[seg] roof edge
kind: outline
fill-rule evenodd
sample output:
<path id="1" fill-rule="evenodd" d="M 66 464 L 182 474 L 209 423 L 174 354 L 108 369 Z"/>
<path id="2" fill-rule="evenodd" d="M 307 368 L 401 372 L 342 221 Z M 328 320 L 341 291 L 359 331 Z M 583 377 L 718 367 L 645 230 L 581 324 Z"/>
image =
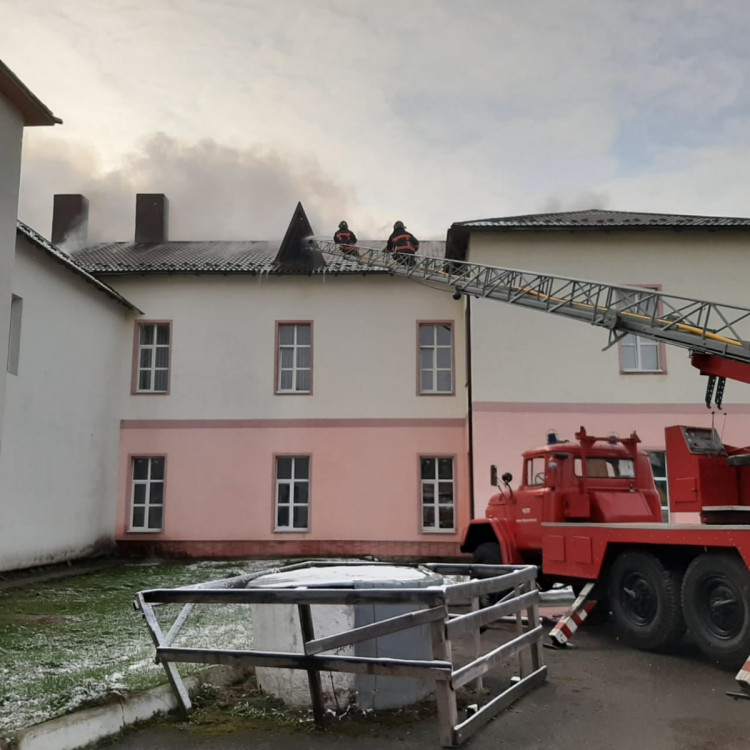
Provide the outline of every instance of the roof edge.
<path id="1" fill-rule="evenodd" d="M 52 112 L 0 59 L 0 93 L 6 96 L 11 103 L 20 111 L 24 119 L 24 126 L 48 126 L 62 123 L 61 119 L 55 116 Z"/>
<path id="2" fill-rule="evenodd" d="M 123 306 L 138 314 L 145 314 L 140 309 L 111 287 L 95 277 L 89 272 L 81 267 L 69 256 L 30 227 L 17 219 L 17 233 L 23 236 L 34 245 L 45 252 L 56 261 L 83 278 L 86 282 L 91 284 L 99 290 Z"/>

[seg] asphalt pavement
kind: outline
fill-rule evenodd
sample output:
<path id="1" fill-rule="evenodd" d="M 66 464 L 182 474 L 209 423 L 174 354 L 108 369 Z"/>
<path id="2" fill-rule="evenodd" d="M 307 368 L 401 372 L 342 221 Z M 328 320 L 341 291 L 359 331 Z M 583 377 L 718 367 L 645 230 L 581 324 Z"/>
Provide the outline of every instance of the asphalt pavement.
<path id="1" fill-rule="evenodd" d="M 714 667 L 686 640 L 674 654 L 652 654 L 624 648 L 607 625 L 586 625 L 574 635 L 575 648 L 543 651 L 550 672 L 546 684 L 526 696 L 488 724 L 462 746 L 476 750 L 543 750 L 743 750 L 750 748 L 750 700 L 731 698 L 725 693 L 739 690 L 733 674 Z M 357 750 L 408 749 L 431 750 L 440 747 L 437 720 L 433 717 L 395 723 L 370 719 L 357 727 L 334 720 L 326 731 L 301 732 L 281 726 L 263 730 L 238 727 L 223 735 L 215 726 L 195 724 L 187 721 L 152 722 L 113 741 L 103 742 L 96 748 L 124 750 L 234 750 L 328 750 L 342 748 Z M 488 678 L 488 687 L 498 687 Z M 493 638 L 491 629 L 484 636 Z"/>

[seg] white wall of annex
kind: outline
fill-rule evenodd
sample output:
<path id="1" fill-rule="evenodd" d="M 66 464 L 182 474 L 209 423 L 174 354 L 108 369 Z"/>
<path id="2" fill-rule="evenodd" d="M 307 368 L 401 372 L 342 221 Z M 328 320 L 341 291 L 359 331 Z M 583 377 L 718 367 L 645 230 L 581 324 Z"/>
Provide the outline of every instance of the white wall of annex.
<path id="1" fill-rule="evenodd" d="M 108 277 L 108 281 L 145 313 L 144 319 L 173 321 L 170 395 L 128 395 L 122 417 L 126 419 L 257 419 L 462 418 L 466 416 L 466 379 L 463 305 L 447 294 L 401 278 L 365 276 L 302 277 L 203 276 Z M 453 321 L 455 336 L 455 396 L 417 396 L 417 321 Z M 274 395 L 276 321 L 313 321 L 313 395 Z M 133 334 L 123 348 L 123 368 L 132 368 Z"/>
<path id="2" fill-rule="evenodd" d="M 11 284 L 17 217 L 23 126 L 23 120 L 20 114 L 4 97 L 0 96 L 0 435 L 2 430 L 3 418 L 11 295 Z M 0 442 L 0 453 L 3 446 Z"/>
<path id="3" fill-rule="evenodd" d="M 7 376 L 6 409 L 0 467 L 0 571 L 79 557 L 112 542 L 117 491 L 118 451 L 120 407 L 117 396 L 125 388 L 127 373 L 122 372 L 120 350 L 125 330 L 131 328 L 127 310 L 19 236 L 13 278 L 13 292 L 23 298 L 19 374 Z"/>
<path id="4" fill-rule="evenodd" d="M 687 350 L 666 345 L 666 374 L 621 374 L 617 345 L 603 352 L 608 342 L 608 330 L 575 321 L 490 300 L 472 300 L 473 401 L 478 402 L 624 403 L 700 403 L 704 398 L 705 381 L 690 364 Z M 469 261 L 502 267 L 552 273 L 558 275 L 625 285 L 660 285 L 664 293 L 747 306 L 746 279 L 750 271 L 750 232 L 721 232 L 693 233 L 663 232 L 605 232 L 475 233 L 471 238 Z M 750 389 L 739 383 L 728 383 L 724 402 L 743 403 L 750 401 Z M 750 338 L 750 330 L 745 327 L 745 338 Z"/>

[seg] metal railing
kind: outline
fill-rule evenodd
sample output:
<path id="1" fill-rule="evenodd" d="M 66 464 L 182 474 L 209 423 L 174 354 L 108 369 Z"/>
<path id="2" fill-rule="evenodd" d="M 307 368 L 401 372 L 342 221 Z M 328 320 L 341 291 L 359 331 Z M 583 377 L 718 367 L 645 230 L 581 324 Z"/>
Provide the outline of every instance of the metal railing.
<path id="1" fill-rule="evenodd" d="M 457 260 L 429 257 L 416 254 L 400 258 L 382 249 L 358 246 L 358 254 L 343 255 L 338 246 L 330 240 L 313 238 L 312 242 L 325 255 L 346 259 L 368 268 L 385 270 L 393 274 L 453 289 L 455 293 L 496 300 L 583 321 L 608 329 L 610 333 L 607 349 L 629 333 L 688 349 L 695 353 L 712 354 L 750 364 L 750 309 L 737 306 L 672 295 L 645 288 L 611 284 L 521 270 L 503 268 Z"/>
<path id="2" fill-rule="evenodd" d="M 239 667 L 277 667 L 307 671 L 314 718 L 319 727 L 326 721 L 320 675 L 321 670 L 417 678 L 434 682 L 438 713 L 440 741 L 443 746 L 457 746 L 504 709 L 545 680 L 548 673 L 542 657 L 543 630 L 539 620 L 539 593 L 536 587 L 536 567 L 429 563 L 421 566 L 439 575 L 483 577 L 464 582 L 421 588 L 293 588 L 253 585 L 256 579 L 273 571 L 264 571 L 196 586 L 140 591 L 134 604 L 143 614 L 156 650 L 156 660 L 161 663 L 184 711 L 191 709 L 191 700 L 176 666 L 180 663 L 217 664 Z M 296 604 L 305 653 L 209 648 L 174 647 L 173 642 L 197 604 L 225 605 L 230 604 Z M 354 606 L 378 604 L 409 604 L 414 610 L 322 638 L 315 637 L 311 607 L 322 605 Z M 431 629 L 432 659 L 410 659 L 331 654 L 327 652 L 425 625 Z M 456 690 L 470 683 L 480 689 L 486 672 L 516 657 L 516 674 L 510 685 L 460 721 Z M 479 632 L 493 621 L 512 616 L 516 624 L 515 636 L 500 645 L 485 647 Z M 156 611 L 160 604 L 183 604 L 182 609 L 168 629 L 160 624 Z M 455 660 L 454 645 L 460 638 L 468 638 L 473 656 L 468 663 L 459 665 Z M 274 569 L 278 572 L 343 564 L 329 561 L 315 561 Z M 502 592 L 507 594 L 499 603 L 480 610 L 479 597 Z M 450 610 L 463 604 L 469 611 Z M 370 565 L 374 563 L 353 562 L 348 565 Z"/>

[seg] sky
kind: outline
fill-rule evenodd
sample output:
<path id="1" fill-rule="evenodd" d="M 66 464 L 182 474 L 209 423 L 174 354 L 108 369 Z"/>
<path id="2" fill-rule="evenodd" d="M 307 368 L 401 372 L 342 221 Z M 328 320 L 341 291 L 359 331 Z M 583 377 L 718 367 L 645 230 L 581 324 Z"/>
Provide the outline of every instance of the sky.
<path id="1" fill-rule="evenodd" d="M 132 240 L 136 193 L 166 193 L 170 204 L 170 239 L 274 239 L 282 237 L 298 200 L 302 203 L 317 235 L 330 235 L 344 218 L 361 238 L 385 238 L 397 218 L 421 239 L 443 239 L 452 221 L 591 208 L 750 217 L 750 8 L 741 0 L 195 0 L 0 0 L 0 57 L 64 124 L 25 129 L 19 217 L 48 237 L 55 193 L 82 193 L 90 200 L 90 240 Z"/>

